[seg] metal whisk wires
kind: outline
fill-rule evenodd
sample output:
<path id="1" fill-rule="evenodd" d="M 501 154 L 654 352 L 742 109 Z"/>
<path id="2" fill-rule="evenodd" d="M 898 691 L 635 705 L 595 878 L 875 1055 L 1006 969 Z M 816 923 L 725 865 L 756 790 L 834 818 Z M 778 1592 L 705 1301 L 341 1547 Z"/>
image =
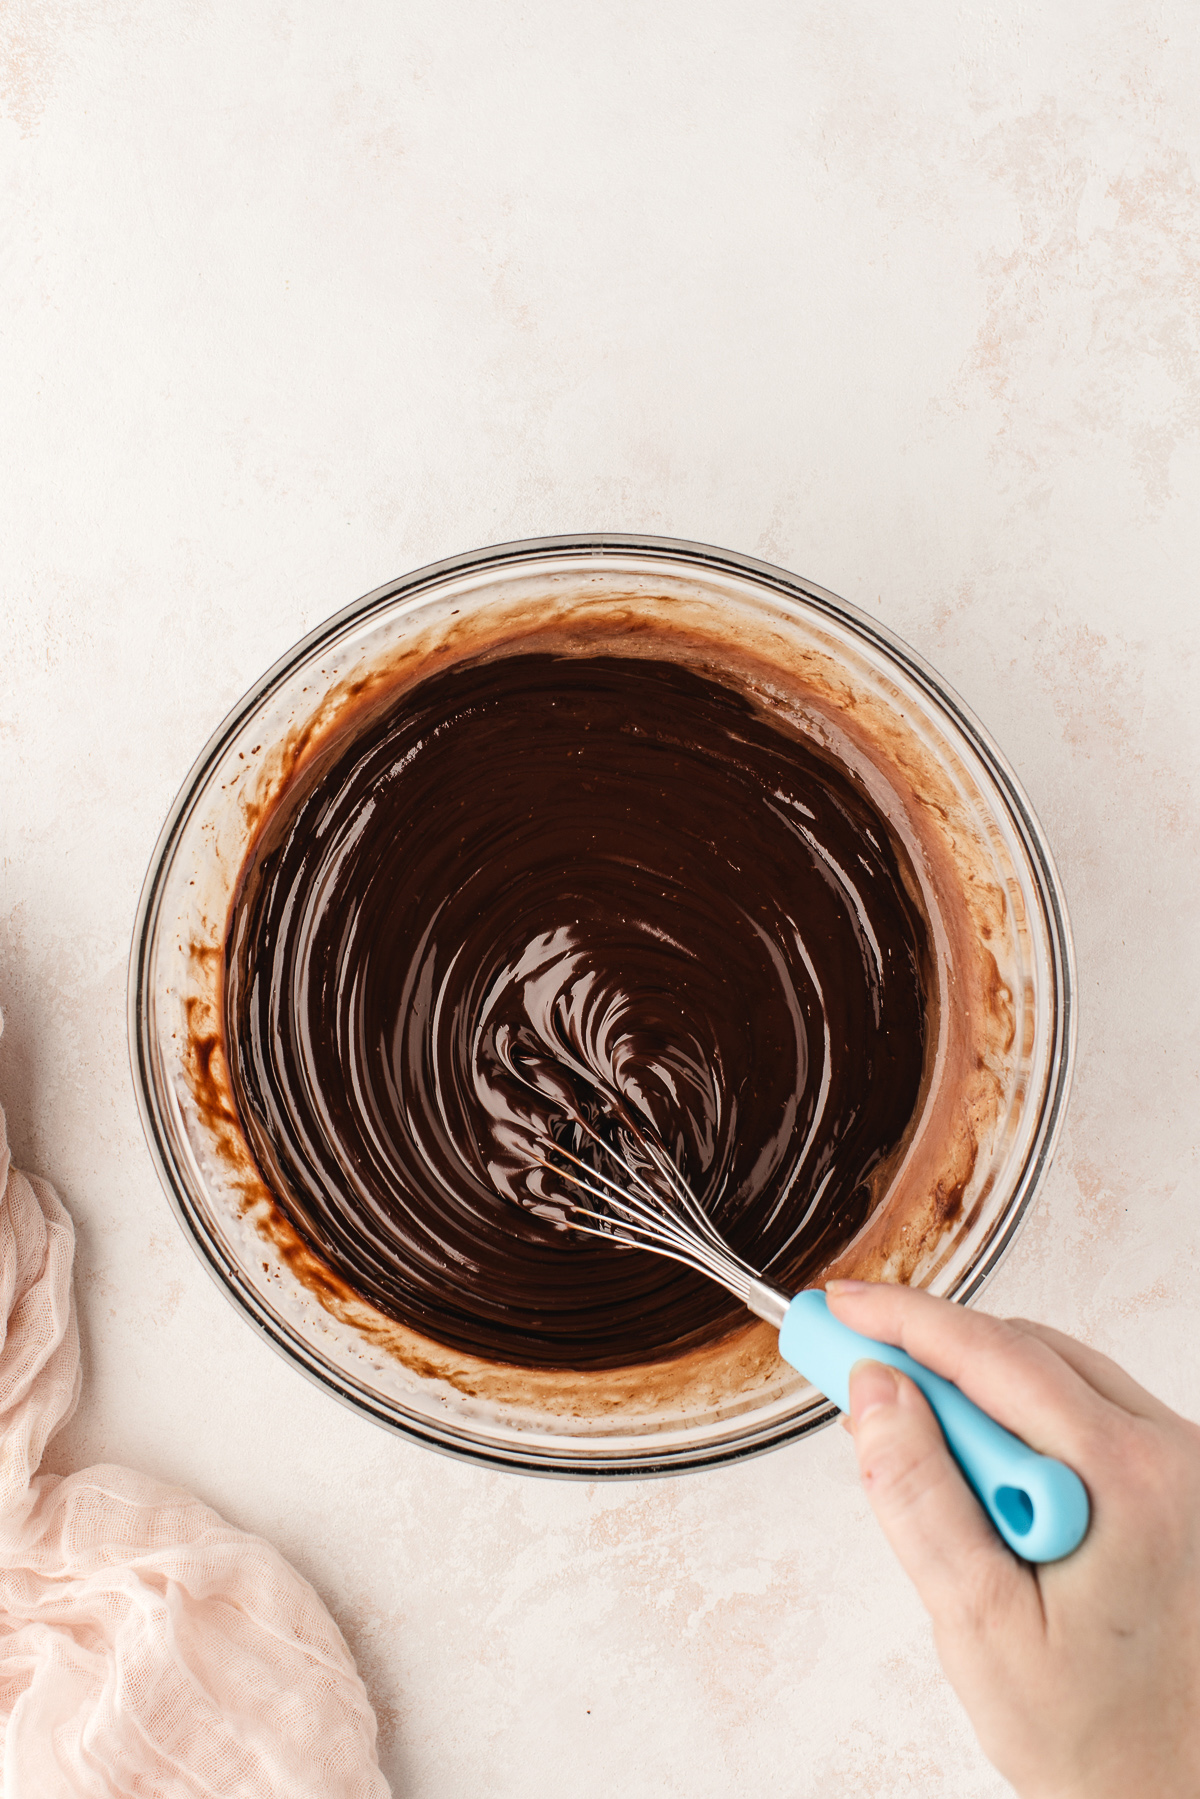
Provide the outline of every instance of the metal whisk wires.
<path id="1" fill-rule="evenodd" d="M 618 1128 L 632 1141 L 656 1180 L 577 1112 L 570 1118 L 599 1155 L 588 1161 L 558 1140 L 543 1139 L 538 1164 L 566 1185 L 571 1227 L 616 1244 L 642 1248 L 675 1260 L 724 1286 L 753 1312 L 779 1328 L 791 1299 L 736 1254 L 718 1231 L 667 1151 L 623 1110 Z M 615 1172 L 607 1174 L 600 1160 Z"/>

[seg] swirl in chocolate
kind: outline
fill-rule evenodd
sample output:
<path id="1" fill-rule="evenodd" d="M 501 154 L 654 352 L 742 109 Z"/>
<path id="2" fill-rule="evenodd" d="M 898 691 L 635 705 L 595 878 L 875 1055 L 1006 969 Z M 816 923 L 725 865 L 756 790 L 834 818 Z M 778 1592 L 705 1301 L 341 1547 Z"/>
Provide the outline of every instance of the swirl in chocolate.
<path id="1" fill-rule="evenodd" d="M 445 669 L 366 712 L 286 787 L 252 848 L 231 910 L 226 949 L 225 1034 L 239 1116 L 262 1173 L 302 1236 L 328 1265 L 385 1312 L 448 1346 L 506 1363 L 585 1370 L 647 1362 L 713 1339 L 746 1320 L 735 1299 L 671 1261 L 573 1233 L 533 1161 L 533 1136 L 560 1116 L 558 1100 L 610 1090 L 652 1124 L 735 1249 L 788 1289 L 815 1277 L 861 1227 L 873 1201 L 868 1177 L 901 1141 L 916 1107 L 923 1066 L 927 929 L 886 822 L 847 772 L 731 688 L 668 660 L 514 653 Z"/>

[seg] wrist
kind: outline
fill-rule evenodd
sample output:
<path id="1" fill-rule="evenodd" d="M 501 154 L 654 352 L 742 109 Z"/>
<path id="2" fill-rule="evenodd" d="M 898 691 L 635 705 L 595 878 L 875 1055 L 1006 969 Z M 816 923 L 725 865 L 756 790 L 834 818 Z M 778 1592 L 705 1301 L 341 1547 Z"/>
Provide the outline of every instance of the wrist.
<path id="1" fill-rule="evenodd" d="M 1184 1767 L 1174 1761 L 1165 1766 L 1158 1758 L 1137 1759 L 1122 1757 L 1119 1765 L 1106 1766 L 1062 1783 L 1035 1782 L 1015 1786 L 1019 1799 L 1152 1799 L 1195 1799 L 1200 1792 L 1200 1765 Z"/>

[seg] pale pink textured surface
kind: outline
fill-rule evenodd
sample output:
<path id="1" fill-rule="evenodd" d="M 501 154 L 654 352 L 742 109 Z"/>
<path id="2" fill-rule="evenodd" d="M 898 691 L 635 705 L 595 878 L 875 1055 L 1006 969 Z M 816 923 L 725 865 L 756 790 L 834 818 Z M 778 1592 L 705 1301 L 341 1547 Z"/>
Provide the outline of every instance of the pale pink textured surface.
<path id="1" fill-rule="evenodd" d="M 230 1526 L 190 1493 L 111 1463 L 59 1475 L 40 1468 L 47 1443 L 71 1417 L 80 1397 L 80 1345 L 72 1286 L 73 1228 L 51 1185 L 12 1168 L 0 1109 L 0 1786 L 10 1799 L 386 1799 L 376 1755 L 376 1721 L 344 1641 L 314 1592 L 267 1542 Z"/>
<path id="2" fill-rule="evenodd" d="M 779 561 L 859 602 L 920 648 L 982 715 L 1021 772 L 1061 857 L 1081 962 L 1081 1053 L 1068 1133 L 1052 1176 L 990 1300 L 1084 1334 L 1176 1404 L 1199 1416 L 1200 863 L 1197 561 L 1200 550 L 1200 26 L 1193 0 L 997 9 L 978 0 L 615 4 L 282 4 L 18 3 L 0 17 L 1 164 L 7 217 L 4 646 L 0 1081 L 19 1162 L 54 1179 L 76 1219 L 86 1398 L 50 1464 L 123 1461 L 180 1484 L 278 1545 L 317 1586 L 350 1640 L 380 1715 L 385 1770 L 412 1799 L 645 1796 L 990 1799 L 1002 1794 L 941 1679 L 921 1612 L 872 1527 L 839 1432 L 728 1473 L 597 1490 L 479 1473 L 384 1436 L 315 1392 L 259 1342 L 206 1279 L 174 1224 L 141 1141 L 124 1050 L 124 968 L 137 892 L 163 814 L 207 732 L 263 667 L 324 615 L 395 573 L 484 542 L 595 526 L 696 537 Z"/>

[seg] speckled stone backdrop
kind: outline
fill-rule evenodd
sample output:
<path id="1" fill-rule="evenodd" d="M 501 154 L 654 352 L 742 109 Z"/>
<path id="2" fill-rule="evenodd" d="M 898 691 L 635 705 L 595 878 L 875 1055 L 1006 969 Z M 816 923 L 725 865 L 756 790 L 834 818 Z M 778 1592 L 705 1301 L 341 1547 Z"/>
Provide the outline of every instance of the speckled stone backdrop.
<path id="1" fill-rule="evenodd" d="M 326 1598 L 353 1646 L 379 1713 L 383 1762 L 398 1796 L 515 1799 L 729 1799 L 746 1794 L 991 1799 L 1002 1792 L 940 1676 L 923 1616 L 872 1525 L 838 1431 L 732 1472 L 608 1489 L 475 1472 L 388 1437 L 312 1390 L 240 1322 L 186 1248 L 145 1153 L 128 1073 L 123 986 L 136 896 L 165 810 L 199 746 L 254 676 L 321 617 L 397 573 L 483 542 L 597 527 L 695 537 L 778 561 L 854 600 L 915 643 L 981 713 L 1019 768 L 1060 855 L 1078 938 L 1082 1024 L 1075 1096 L 1060 1158 L 990 1301 L 1074 1329 L 1199 1416 L 1200 869 L 1197 554 L 1200 549 L 1200 17 L 1192 0 L 997 7 L 979 0 L 655 0 L 306 0 L 11 0 L 1 14 L 4 406 L 0 777 L 0 1086 L 19 1160 L 54 1179 L 78 1221 L 86 1400 L 51 1461 L 123 1460 L 179 1482 L 282 1546 Z"/>

